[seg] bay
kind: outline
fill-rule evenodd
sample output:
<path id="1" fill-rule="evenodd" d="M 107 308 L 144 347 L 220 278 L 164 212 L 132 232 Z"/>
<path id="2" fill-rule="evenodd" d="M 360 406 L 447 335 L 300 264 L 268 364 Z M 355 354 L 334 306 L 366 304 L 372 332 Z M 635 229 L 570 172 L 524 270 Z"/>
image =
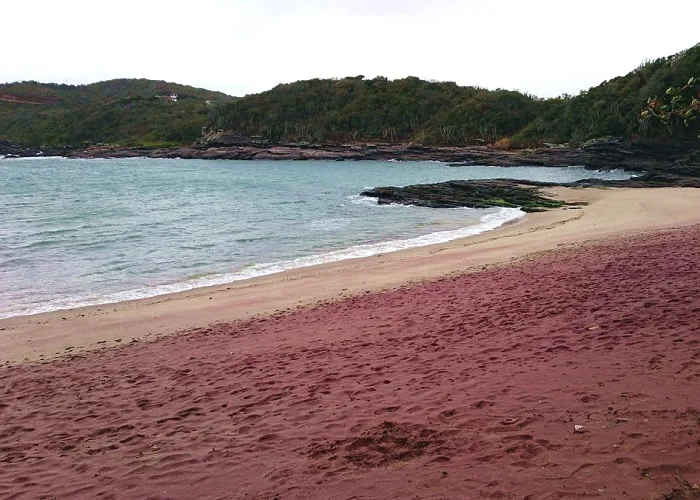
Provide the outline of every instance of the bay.
<path id="1" fill-rule="evenodd" d="M 453 179 L 510 178 L 566 182 L 588 177 L 626 179 L 630 174 L 620 171 L 596 172 L 577 167 L 449 167 L 439 162 L 225 161 L 198 160 L 29 158 L 0 160 L 0 318 L 139 298 L 253 277 L 294 268 L 446 241 L 492 229 L 524 214 L 516 209 L 436 209 L 376 204 L 375 200 L 358 196 L 362 190 L 377 186 L 440 182 Z"/>

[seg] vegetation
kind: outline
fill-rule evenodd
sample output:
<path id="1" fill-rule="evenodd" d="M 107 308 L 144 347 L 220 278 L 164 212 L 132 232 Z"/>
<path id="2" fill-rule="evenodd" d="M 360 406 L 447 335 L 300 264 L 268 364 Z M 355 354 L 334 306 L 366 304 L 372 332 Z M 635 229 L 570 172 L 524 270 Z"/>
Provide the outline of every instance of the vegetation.
<path id="1" fill-rule="evenodd" d="M 231 100 L 225 94 L 166 82 L 141 79 L 120 79 L 79 86 L 22 82 L 0 85 L 0 140 L 7 139 L 34 146 L 80 146 L 100 143 L 117 144 L 125 146 L 164 146 L 191 143 L 201 134 L 202 127 L 207 126 L 208 100 L 211 104 Z M 169 98 L 171 94 L 178 95 L 175 103 Z"/>
<path id="2" fill-rule="evenodd" d="M 539 102 L 536 98 L 512 91 L 501 90 L 491 91 L 470 87 L 462 87 L 450 82 L 427 82 L 414 77 L 391 81 L 381 77 L 367 80 L 359 76 L 335 80 L 316 79 L 277 86 L 271 90 L 214 107 L 210 113 L 211 127 L 219 129 L 231 129 L 272 142 L 348 142 L 363 141 L 402 142 L 415 141 L 423 143 L 462 144 L 478 139 L 492 140 L 514 133 L 535 117 Z"/>
<path id="3" fill-rule="evenodd" d="M 666 91 L 666 98 L 649 97 L 647 101 L 647 109 L 643 110 L 641 114 L 641 120 L 646 121 L 652 118 L 656 118 L 667 127 L 670 134 L 673 134 L 674 130 L 681 126 L 689 127 L 692 122 L 700 115 L 700 92 L 696 91 L 696 87 L 700 86 L 697 77 L 691 77 L 683 87 L 669 87 Z"/>
<path id="4" fill-rule="evenodd" d="M 340 79 L 317 79 L 280 85 L 268 91 L 240 98 L 175 84 L 145 80 L 115 80 L 80 86 L 25 82 L 0 85 L 0 139 L 14 140 L 27 145 L 68 146 L 103 143 L 127 146 L 161 146 L 191 144 L 201 135 L 202 129 L 229 130 L 266 143 L 339 143 L 362 142 L 409 143 L 432 145 L 463 145 L 486 142 L 502 149 L 533 146 L 545 143 L 569 143 L 575 145 L 602 136 L 676 137 L 696 140 L 700 132 L 697 76 L 700 76 L 700 44 L 678 54 L 644 63 L 628 74 L 605 82 L 578 95 L 544 99 L 515 91 L 462 87 L 450 82 L 429 82 L 412 77 L 391 81 L 383 77 L 369 79 L 359 76 Z M 165 95 L 178 94 L 177 102 L 171 102 Z"/>
<path id="5" fill-rule="evenodd" d="M 579 144 L 593 138 L 611 135 L 629 137 L 639 135 L 664 136 L 666 129 L 640 119 L 640 113 L 647 105 L 647 97 L 662 93 L 670 87 L 682 87 L 690 75 L 700 74 L 700 44 L 679 54 L 646 62 L 628 74 L 605 82 L 578 95 L 544 99 L 514 91 L 461 87 L 449 82 L 426 82 L 413 77 L 392 81 L 379 77 L 369 80 L 361 76 L 335 80 L 312 80 L 280 85 L 271 90 L 213 107 L 210 113 L 210 127 L 217 129 L 230 129 L 271 142 L 409 142 L 437 145 L 461 145 L 477 142 L 492 143 L 502 148 L 539 145 L 545 142 Z M 697 121 L 686 128 L 674 128 L 674 135 L 696 137 Z"/>

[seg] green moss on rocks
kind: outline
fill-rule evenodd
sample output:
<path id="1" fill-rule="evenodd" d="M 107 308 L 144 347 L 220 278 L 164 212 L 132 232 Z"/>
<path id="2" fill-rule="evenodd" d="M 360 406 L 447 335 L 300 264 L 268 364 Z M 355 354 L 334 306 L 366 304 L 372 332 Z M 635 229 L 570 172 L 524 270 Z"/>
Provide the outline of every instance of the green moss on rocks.
<path id="1" fill-rule="evenodd" d="M 378 204 L 389 204 L 393 203 L 438 208 L 468 207 L 473 208 L 503 207 L 520 208 L 526 212 L 536 212 L 554 208 L 559 208 L 570 204 L 544 195 L 539 187 L 522 185 L 519 181 L 503 179 L 502 180 L 468 181 L 451 181 L 432 184 L 412 185 L 404 187 L 380 187 L 362 192 L 361 195 L 378 198 Z"/>

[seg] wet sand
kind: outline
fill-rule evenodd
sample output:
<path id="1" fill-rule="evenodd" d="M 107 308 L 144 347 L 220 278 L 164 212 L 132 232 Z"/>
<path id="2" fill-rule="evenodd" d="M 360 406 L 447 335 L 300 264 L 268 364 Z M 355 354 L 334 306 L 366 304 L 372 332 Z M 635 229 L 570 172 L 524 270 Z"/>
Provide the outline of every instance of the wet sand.
<path id="1" fill-rule="evenodd" d="M 541 214 L 495 233 L 449 245 L 325 267 L 231 288 L 224 287 L 111 307 L 109 311 L 85 310 L 0 322 L 12 336 L 23 331 L 40 335 L 65 324 L 46 344 L 79 340 L 75 334 L 91 322 L 95 337 L 125 328 L 133 338 L 142 338 L 155 322 L 142 311 L 162 313 L 163 333 L 172 333 L 179 321 L 167 315 L 184 309 L 187 331 L 151 342 L 121 340 L 118 347 L 56 358 L 50 363 L 19 363 L 0 369 L 0 498 L 391 498 L 550 498 L 584 496 L 607 498 L 661 498 L 680 486 L 677 476 L 700 483 L 700 226 L 697 195 L 691 190 L 614 191 L 572 193 L 593 202 L 587 208 Z M 4 339 L 7 360 L 26 354 Z M 223 316 L 238 321 L 217 324 Z"/>

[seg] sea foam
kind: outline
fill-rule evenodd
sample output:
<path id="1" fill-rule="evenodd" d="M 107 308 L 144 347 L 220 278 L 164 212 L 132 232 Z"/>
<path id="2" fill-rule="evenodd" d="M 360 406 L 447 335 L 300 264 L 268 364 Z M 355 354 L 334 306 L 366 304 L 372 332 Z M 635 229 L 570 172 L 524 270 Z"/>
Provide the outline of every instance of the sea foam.
<path id="1" fill-rule="evenodd" d="M 461 180 L 508 177 L 550 182 L 567 182 L 592 177 L 607 179 L 630 178 L 623 172 L 591 172 L 582 168 L 498 167 L 451 167 L 436 162 L 297 162 L 281 160 L 269 161 L 130 159 L 72 159 L 57 157 L 0 160 L 0 197 L 3 201 L 3 216 L 0 220 L 0 318 L 147 297 L 251 278 L 307 266 L 367 256 L 446 241 L 487 231 L 523 214 L 515 209 L 434 209 L 401 205 L 379 205 L 376 199 L 358 195 L 372 186 L 399 186 Z"/>
<path id="2" fill-rule="evenodd" d="M 418 237 L 352 246 L 345 249 L 276 262 L 251 265 L 233 272 L 199 277 L 193 279 L 101 295 L 94 295 L 54 300 L 38 304 L 29 305 L 0 310 L 0 319 L 17 316 L 28 315 L 87 306 L 109 304 L 138 299 L 148 298 L 171 293 L 182 292 L 198 288 L 225 284 L 311 266 L 367 257 L 418 247 L 442 243 L 479 234 L 499 227 L 506 223 L 523 217 L 526 213 L 516 208 L 501 208 L 496 212 L 483 215 L 477 224 L 454 230 L 435 232 Z"/>

